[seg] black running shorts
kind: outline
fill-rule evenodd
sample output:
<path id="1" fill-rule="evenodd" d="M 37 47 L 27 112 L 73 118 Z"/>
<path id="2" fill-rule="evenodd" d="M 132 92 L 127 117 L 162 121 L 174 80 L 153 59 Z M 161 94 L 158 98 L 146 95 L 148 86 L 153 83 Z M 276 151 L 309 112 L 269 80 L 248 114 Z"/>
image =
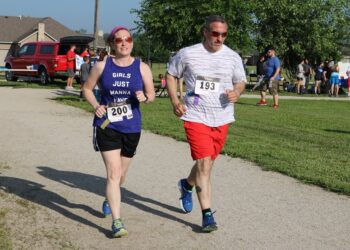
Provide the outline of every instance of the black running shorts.
<path id="1" fill-rule="evenodd" d="M 103 129 L 99 127 L 94 127 L 95 131 L 94 132 L 94 144 L 95 150 L 101 151 L 101 152 L 113 150 L 121 149 L 121 155 L 126 157 L 131 158 L 135 155 L 136 151 L 140 138 L 141 133 L 121 133 L 115 130 L 108 128 Z"/>

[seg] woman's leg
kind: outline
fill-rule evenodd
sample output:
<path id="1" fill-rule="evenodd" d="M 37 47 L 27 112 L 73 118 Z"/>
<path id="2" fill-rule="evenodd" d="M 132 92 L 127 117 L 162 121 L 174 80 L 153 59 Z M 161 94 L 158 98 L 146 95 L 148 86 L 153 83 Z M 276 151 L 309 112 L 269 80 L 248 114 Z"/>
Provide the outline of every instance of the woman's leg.
<path id="1" fill-rule="evenodd" d="M 105 165 L 107 174 L 106 195 L 108 202 L 112 212 L 112 216 L 113 220 L 120 218 L 120 208 L 121 202 L 120 185 L 122 173 L 122 161 L 120 153 L 121 150 L 112 150 L 110 151 L 101 152 Z"/>
<path id="2" fill-rule="evenodd" d="M 122 185 L 125 181 L 126 175 L 132 158 L 130 158 L 122 156 L 121 159 L 122 165 L 121 163 L 122 169 L 121 178 L 120 182 L 120 186 L 122 186 Z"/>

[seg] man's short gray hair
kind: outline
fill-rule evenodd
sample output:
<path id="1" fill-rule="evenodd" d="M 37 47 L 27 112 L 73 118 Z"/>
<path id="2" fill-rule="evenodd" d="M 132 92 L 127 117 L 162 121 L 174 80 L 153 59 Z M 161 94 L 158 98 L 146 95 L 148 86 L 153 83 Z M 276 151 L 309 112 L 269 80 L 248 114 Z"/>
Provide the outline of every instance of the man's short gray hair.
<path id="1" fill-rule="evenodd" d="M 223 17 L 219 15 L 211 15 L 207 17 L 206 17 L 204 26 L 202 27 L 205 29 L 209 31 L 210 29 L 210 24 L 214 22 L 220 22 L 226 24 L 227 24 L 227 22 L 224 17 Z"/>

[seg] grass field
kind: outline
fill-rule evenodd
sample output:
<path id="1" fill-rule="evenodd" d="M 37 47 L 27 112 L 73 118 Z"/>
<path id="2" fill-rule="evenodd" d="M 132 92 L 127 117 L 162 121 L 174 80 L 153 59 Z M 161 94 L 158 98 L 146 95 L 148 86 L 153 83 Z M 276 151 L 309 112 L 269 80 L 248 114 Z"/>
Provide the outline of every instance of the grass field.
<path id="1" fill-rule="evenodd" d="M 278 111 L 268 107 L 259 107 L 255 106 L 256 99 L 242 99 L 235 105 L 237 121 L 231 126 L 223 153 L 235 157 L 239 157 L 256 163 L 264 169 L 283 173 L 296 178 L 306 183 L 315 184 L 330 190 L 350 195 L 350 119 L 349 112 L 350 102 L 296 100 L 281 100 L 281 106 Z M 186 141 L 181 121 L 173 115 L 169 100 L 165 98 L 157 98 L 154 104 L 148 105 L 142 105 L 143 119 L 143 128 L 158 134 L 169 136 L 179 140 Z M 15 82 L 1 82 L 0 86 L 24 87 L 33 88 L 64 88 L 65 82 L 59 81 L 48 86 L 44 86 L 37 83 Z M 59 97 L 57 100 L 92 112 L 92 108 L 85 102 L 79 102 L 78 97 Z M 154 63 L 152 69 L 154 78 L 157 85 L 158 73 L 165 73 L 165 64 L 158 64 Z M 290 95 L 290 92 L 281 92 L 281 95 Z"/>
<path id="2" fill-rule="evenodd" d="M 350 195 L 350 119 L 349 112 L 350 106 L 348 102 L 327 101 L 291 100 L 282 100 L 280 110 L 275 110 L 270 107 L 259 107 L 255 105 L 256 100 L 243 98 L 235 106 L 236 117 L 237 121 L 231 126 L 223 153 L 233 157 L 239 157 L 254 162 L 265 170 L 276 171 L 296 178 L 306 183 L 314 184 L 336 192 Z M 147 105 L 142 105 L 143 119 L 143 128 L 157 134 L 169 136 L 179 140 L 186 141 L 181 121 L 172 114 L 172 109 L 168 98 L 157 98 L 153 104 Z M 76 97 L 59 97 L 58 100 L 74 106 L 81 107 L 92 112 L 91 107 L 85 103 L 80 103 Z"/>

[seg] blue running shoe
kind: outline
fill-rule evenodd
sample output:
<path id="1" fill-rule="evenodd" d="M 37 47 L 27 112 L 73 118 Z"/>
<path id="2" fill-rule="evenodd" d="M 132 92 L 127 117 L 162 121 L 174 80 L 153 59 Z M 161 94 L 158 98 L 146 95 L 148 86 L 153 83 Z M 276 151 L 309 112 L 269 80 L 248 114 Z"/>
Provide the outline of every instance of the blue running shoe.
<path id="1" fill-rule="evenodd" d="M 115 238 L 119 238 L 123 236 L 127 236 L 128 234 L 128 232 L 124 226 L 123 221 L 122 223 L 121 219 L 117 219 L 113 221 L 112 226 L 112 236 Z"/>
<path id="2" fill-rule="evenodd" d="M 103 203 L 102 207 L 102 211 L 105 217 L 106 216 L 107 216 L 111 214 L 111 210 L 108 202 L 106 198 L 105 201 Z"/>
<path id="3" fill-rule="evenodd" d="M 182 210 L 186 213 L 187 213 L 191 212 L 193 208 L 192 195 L 192 191 L 193 190 L 189 191 L 184 188 L 184 184 L 186 181 L 186 179 L 180 179 L 178 183 L 178 187 L 180 191 L 181 195 L 180 200 L 180 206 Z"/>
<path id="4" fill-rule="evenodd" d="M 211 232 L 217 230 L 218 228 L 213 216 L 213 214 L 214 213 L 208 212 L 203 216 L 202 227 L 202 231 L 205 232 Z"/>

